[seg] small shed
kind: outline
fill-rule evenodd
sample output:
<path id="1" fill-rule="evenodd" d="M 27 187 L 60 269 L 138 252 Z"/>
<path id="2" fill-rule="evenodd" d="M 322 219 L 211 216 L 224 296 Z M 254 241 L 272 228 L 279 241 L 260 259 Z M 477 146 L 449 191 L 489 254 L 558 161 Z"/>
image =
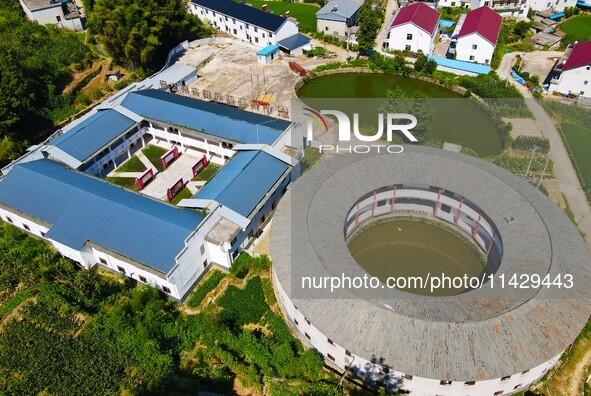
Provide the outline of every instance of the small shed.
<path id="1" fill-rule="evenodd" d="M 278 45 L 269 45 L 267 46 L 256 53 L 258 62 L 264 64 L 268 64 L 279 57 L 280 49 Z"/>
<path id="2" fill-rule="evenodd" d="M 109 81 L 116 82 L 120 80 L 121 78 L 121 71 L 119 70 L 112 70 L 114 71 L 109 71 L 105 73 L 105 81 Z"/>

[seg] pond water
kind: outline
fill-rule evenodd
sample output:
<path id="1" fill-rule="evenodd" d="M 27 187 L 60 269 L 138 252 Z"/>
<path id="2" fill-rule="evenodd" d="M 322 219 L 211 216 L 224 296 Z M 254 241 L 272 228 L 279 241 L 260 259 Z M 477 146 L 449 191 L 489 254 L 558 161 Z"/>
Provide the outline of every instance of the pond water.
<path id="1" fill-rule="evenodd" d="M 480 256 L 468 245 L 468 241 L 439 226 L 418 221 L 402 220 L 394 220 L 371 226 L 353 237 L 348 243 L 349 250 L 358 264 L 371 275 L 376 277 L 385 283 L 388 277 L 407 277 L 416 276 L 426 278 L 428 273 L 432 276 L 439 276 L 443 273 L 450 277 L 481 277 L 484 271 L 484 264 Z M 429 290 L 414 289 L 407 287 L 399 289 L 415 294 L 437 296 L 448 296 L 460 294 L 468 289 L 450 288 L 440 289 L 431 294 Z"/>
<path id="2" fill-rule="evenodd" d="M 435 99 L 431 99 L 433 106 L 433 116 L 429 132 L 429 138 L 443 142 L 457 143 L 474 150 L 479 156 L 488 156 L 498 154 L 502 149 L 502 137 L 501 133 L 493 121 L 484 110 L 471 100 L 464 98 L 455 92 L 440 86 L 416 79 L 377 73 L 344 73 L 318 77 L 310 81 L 298 90 L 297 95 L 303 102 L 312 107 L 317 107 L 319 98 L 333 99 L 342 98 L 386 98 L 386 91 L 399 87 L 408 95 L 418 91 L 422 92 Z M 364 111 L 375 114 L 375 101 L 368 102 L 371 109 L 363 109 L 365 101 L 343 101 L 335 100 L 327 103 L 334 103 L 333 109 L 341 110 L 347 113 L 359 111 L 361 119 Z"/>

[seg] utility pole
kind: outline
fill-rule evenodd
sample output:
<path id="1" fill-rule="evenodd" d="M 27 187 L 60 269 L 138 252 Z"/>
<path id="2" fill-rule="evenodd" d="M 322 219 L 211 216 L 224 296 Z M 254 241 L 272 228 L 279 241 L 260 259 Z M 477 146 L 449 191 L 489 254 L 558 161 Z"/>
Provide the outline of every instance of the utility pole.
<path id="1" fill-rule="evenodd" d="M 536 188 L 540 189 L 539 188 L 540 184 L 542 180 L 545 175 L 545 173 L 547 169 L 548 164 L 550 159 L 548 155 L 547 158 L 542 174 L 539 179 Z"/>
<path id="2" fill-rule="evenodd" d="M 535 155 L 535 151 L 532 151 L 532 157 L 530 159 L 526 172 L 524 176 L 527 180 L 528 177 L 530 168 L 533 161 Z"/>

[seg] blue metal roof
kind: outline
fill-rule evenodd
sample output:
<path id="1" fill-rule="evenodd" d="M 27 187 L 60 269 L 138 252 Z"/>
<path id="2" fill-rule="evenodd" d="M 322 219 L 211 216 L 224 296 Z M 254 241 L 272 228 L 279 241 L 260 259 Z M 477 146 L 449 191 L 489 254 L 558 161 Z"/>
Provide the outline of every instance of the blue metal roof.
<path id="1" fill-rule="evenodd" d="M 114 110 L 106 110 L 98 112 L 76 126 L 50 143 L 76 159 L 82 162 L 91 156 L 135 124 L 135 122 Z"/>
<path id="2" fill-rule="evenodd" d="M 269 45 L 267 46 L 256 53 L 257 55 L 261 55 L 266 56 L 271 54 L 279 49 L 279 46 L 275 45 Z"/>
<path id="3" fill-rule="evenodd" d="M 234 156 L 193 198 L 200 199 L 212 199 L 229 208 L 243 216 L 248 217 L 286 170 L 290 167 L 282 161 L 263 151 L 239 151 Z"/>
<path id="4" fill-rule="evenodd" d="M 491 67 L 489 66 L 471 62 L 468 62 L 450 59 L 439 57 L 427 56 L 431 60 L 435 60 L 440 66 L 468 72 L 478 74 L 487 74 L 491 71 Z"/>
<path id="5" fill-rule="evenodd" d="M 591 3 L 583 1 L 577 1 L 577 5 L 582 7 L 591 8 Z"/>
<path id="6" fill-rule="evenodd" d="M 454 21 L 444 20 L 440 20 L 439 23 L 440 26 L 450 28 L 448 27 L 452 27 L 455 23 Z"/>
<path id="7" fill-rule="evenodd" d="M 46 159 L 16 165 L 7 175 L 0 179 L 0 202 L 8 206 L 52 225 L 46 237 L 79 251 L 87 240 L 139 262 L 166 273 L 175 265 L 175 257 L 185 246 L 184 241 L 205 217 L 201 214 L 187 210 L 179 209 L 112 185 L 72 170 L 62 164 Z"/>
<path id="8" fill-rule="evenodd" d="M 320 19 L 341 21 L 345 21 L 353 16 L 360 8 L 361 4 L 354 0 L 329 0 L 316 14 L 317 18 Z"/>
<path id="9" fill-rule="evenodd" d="M 297 49 L 304 46 L 310 42 L 310 38 L 300 33 L 297 34 L 277 42 L 278 45 L 290 51 Z"/>
<path id="10" fill-rule="evenodd" d="M 140 91 L 129 93 L 121 105 L 131 111 L 144 117 L 179 126 L 240 143 L 251 144 L 273 144 L 289 126 L 291 122 L 241 110 L 235 107 L 214 102 L 206 102 L 158 90 L 149 89 Z"/>
<path id="11" fill-rule="evenodd" d="M 257 8 L 253 7 L 230 0 L 192 0 L 193 3 L 232 17 L 245 22 L 265 29 L 272 32 L 277 31 L 282 24 L 287 20 L 280 16 L 260 10 Z"/>

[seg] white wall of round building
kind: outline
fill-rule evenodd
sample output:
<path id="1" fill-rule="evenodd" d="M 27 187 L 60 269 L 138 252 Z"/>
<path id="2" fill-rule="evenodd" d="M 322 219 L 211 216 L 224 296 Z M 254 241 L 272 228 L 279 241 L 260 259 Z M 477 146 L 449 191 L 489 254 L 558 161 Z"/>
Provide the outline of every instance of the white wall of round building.
<path id="1" fill-rule="evenodd" d="M 359 356 L 348 351 L 345 346 L 340 345 L 331 340 L 306 319 L 302 312 L 297 309 L 285 292 L 274 272 L 273 279 L 278 294 L 283 313 L 287 318 L 291 326 L 306 343 L 320 353 L 328 364 L 343 371 L 350 366 L 349 372 L 353 373 L 369 382 L 394 389 L 399 393 L 408 393 L 418 396 L 427 396 L 506 395 L 525 389 L 542 377 L 559 359 L 562 353 L 550 360 L 522 372 L 516 373 L 507 373 L 506 377 L 485 380 L 467 379 L 453 381 L 420 377 L 412 373 L 404 373 L 396 370 L 395 362 L 385 362 L 393 366 L 386 368 L 380 364 L 369 361 L 370 357 Z"/>

